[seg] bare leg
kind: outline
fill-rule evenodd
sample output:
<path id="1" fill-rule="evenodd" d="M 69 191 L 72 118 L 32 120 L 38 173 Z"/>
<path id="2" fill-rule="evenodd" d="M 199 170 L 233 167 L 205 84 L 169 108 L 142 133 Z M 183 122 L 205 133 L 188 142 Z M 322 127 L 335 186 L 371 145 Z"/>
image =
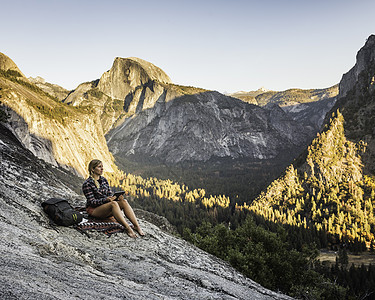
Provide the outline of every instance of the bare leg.
<path id="1" fill-rule="evenodd" d="M 118 201 L 119 205 L 123 210 L 125 215 L 131 222 L 134 226 L 134 230 L 138 232 L 140 236 L 144 236 L 145 235 L 141 228 L 139 224 L 132 208 L 126 199 L 122 199 Z"/>
<path id="2" fill-rule="evenodd" d="M 124 226 L 129 236 L 135 238 L 136 236 L 132 229 L 129 225 L 125 219 L 123 215 L 120 207 L 118 203 L 114 201 L 112 201 L 95 208 L 92 213 L 93 218 L 94 217 L 103 218 L 109 217 L 113 215 L 118 222 Z"/>

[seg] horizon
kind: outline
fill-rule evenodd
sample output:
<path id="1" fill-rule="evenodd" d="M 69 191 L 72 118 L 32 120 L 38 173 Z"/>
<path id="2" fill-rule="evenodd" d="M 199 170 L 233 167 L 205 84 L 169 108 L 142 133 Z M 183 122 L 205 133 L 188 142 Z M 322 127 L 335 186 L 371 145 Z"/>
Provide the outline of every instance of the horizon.
<path id="1" fill-rule="evenodd" d="M 157 3 L 148 0 L 138 3 L 117 0 L 104 3 L 99 1 L 59 2 L 42 0 L 31 3 L 23 1 L 3 3 L 4 23 L 10 25 L 2 35 L 3 46 L 0 50 L 14 61 L 26 77 L 41 77 L 50 83 L 57 84 L 68 90 L 73 90 L 81 83 L 99 79 L 103 73 L 110 69 L 115 57 L 137 57 L 147 61 L 162 69 L 175 84 L 198 87 L 227 94 L 242 91 L 255 91 L 262 87 L 268 90 L 281 91 L 294 88 L 305 89 L 319 89 L 332 87 L 340 82 L 342 75 L 354 67 L 356 54 L 373 32 L 367 30 L 374 28 L 372 14 L 375 4 L 370 0 L 353 1 L 312 1 L 300 3 L 296 0 L 278 1 L 274 0 L 258 1 L 235 0 L 177 1 L 164 0 Z"/>

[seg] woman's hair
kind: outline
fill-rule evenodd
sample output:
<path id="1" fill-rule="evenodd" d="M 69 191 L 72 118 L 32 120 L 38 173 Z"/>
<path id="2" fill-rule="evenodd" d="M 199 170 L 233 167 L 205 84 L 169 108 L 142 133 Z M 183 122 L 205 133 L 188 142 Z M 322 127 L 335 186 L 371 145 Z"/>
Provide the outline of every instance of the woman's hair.
<path id="1" fill-rule="evenodd" d="M 88 166 L 89 175 L 92 175 L 93 170 L 101 163 L 103 162 L 97 159 L 95 159 L 91 161 L 90 162 Z"/>

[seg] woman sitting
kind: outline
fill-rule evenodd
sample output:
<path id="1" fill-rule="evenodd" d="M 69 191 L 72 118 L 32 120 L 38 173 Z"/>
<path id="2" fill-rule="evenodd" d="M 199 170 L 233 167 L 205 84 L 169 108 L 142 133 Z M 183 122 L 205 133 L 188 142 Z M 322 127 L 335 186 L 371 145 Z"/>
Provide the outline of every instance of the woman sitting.
<path id="1" fill-rule="evenodd" d="M 117 221 L 124 226 L 128 235 L 133 238 L 136 238 L 136 234 L 134 233 L 133 229 L 141 236 L 145 236 L 139 225 L 133 210 L 126 199 L 122 195 L 117 198 L 113 194 L 106 178 L 102 176 L 103 172 L 103 163 L 99 160 L 92 160 L 89 164 L 88 169 L 90 177 L 86 179 L 82 186 L 83 192 L 87 200 L 86 205 L 86 210 L 89 215 L 98 218 L 105 218 L 114 216 Z M 134 227 L 132 229 L 127 222 L 122 212 L 123 211 Z"/>

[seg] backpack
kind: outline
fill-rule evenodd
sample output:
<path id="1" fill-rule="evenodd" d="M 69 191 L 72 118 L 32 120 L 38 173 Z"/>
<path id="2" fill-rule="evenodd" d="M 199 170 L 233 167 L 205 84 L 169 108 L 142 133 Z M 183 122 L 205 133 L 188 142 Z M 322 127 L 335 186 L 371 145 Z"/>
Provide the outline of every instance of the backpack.
<path id="1" fill-rule="evenodd" d="M 66 199 L 54 198 L 50 198 L 41 204 L 45 212 L 57 225 L 68 226 L 80 223 L 83 218 L 82 214 L 74 210 Z"/>

